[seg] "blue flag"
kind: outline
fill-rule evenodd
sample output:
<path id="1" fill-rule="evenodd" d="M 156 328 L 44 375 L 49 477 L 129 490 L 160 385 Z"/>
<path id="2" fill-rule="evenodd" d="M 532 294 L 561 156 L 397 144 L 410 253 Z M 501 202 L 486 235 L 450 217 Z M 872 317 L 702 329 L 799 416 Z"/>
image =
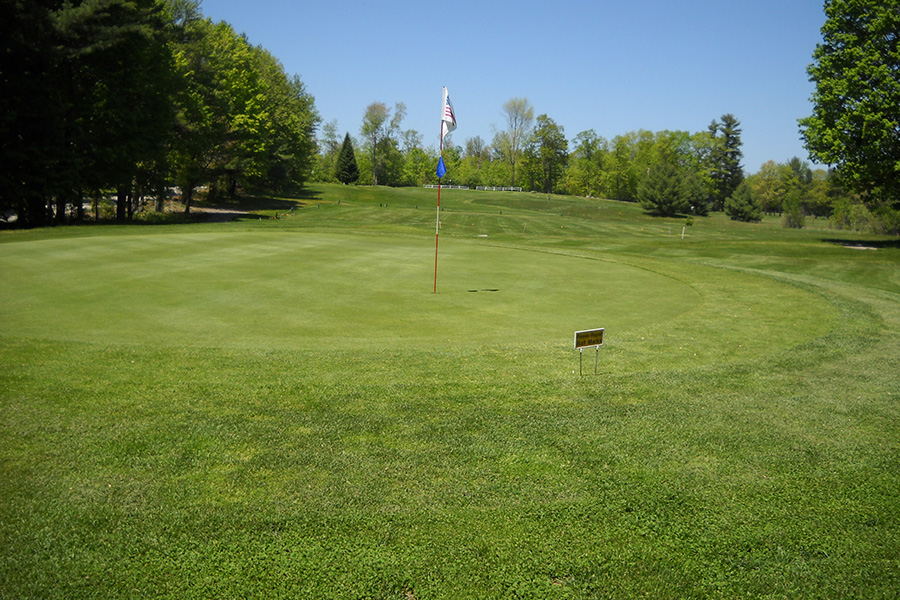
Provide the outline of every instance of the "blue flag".
<path id="1" fill-rule="evenodd" d="M 447 171 L 442 158 L 440 156 L 436 171 L 436 173 L 439 179 L 445 175 Z"/>

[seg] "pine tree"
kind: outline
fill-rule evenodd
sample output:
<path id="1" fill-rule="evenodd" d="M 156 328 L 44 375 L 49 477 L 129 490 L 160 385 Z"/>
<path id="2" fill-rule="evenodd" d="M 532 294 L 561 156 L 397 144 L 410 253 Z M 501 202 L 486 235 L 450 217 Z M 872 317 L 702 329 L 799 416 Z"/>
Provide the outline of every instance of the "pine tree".
<path id="1" fill-rule="evenodd" d="M 724 208 L 726 214 L 733 220 L 747 222 L 758 222 L 762 220 L 762 212 L 759 204 L 754 197 L 749 184 L 745 181 L 738 186 L 730 197 L 726 200 Z"/>
<path id="2" fill-rule="evenodd" d="M 341 183 L 346 184 L 355 183 L 359 177 L 359 172 L 355 157 L 355 155 L 349 133 L 346 133 L 337 161 L 335 171 L 335 176 Z"/>
<path id="3" fill-rule="evenodd" d="M 743 169 L 740 163 L 742 158 L 740 122 L 731 114 L 722 115 L 722 122 L 713 121 L 709 128 L 710 134 L 714 140 L 718 141 L 711 157 L 712 164 L 711 175 L 714 185 L 713 210 L 723 210 L 725 202 L 734 192 L 743 180 Z"/>
<path id="4" fill-rule="evenodd" d="M 638 187 L 638 200 L 642 208 L 654 215 L 667 216 L 688 212 L 691 198 L 691 189 L 683 183 L 683 179 L 675 166 L 667 162 L 657 162 L 649 168 L 647 176 L 640 183 Z"/>

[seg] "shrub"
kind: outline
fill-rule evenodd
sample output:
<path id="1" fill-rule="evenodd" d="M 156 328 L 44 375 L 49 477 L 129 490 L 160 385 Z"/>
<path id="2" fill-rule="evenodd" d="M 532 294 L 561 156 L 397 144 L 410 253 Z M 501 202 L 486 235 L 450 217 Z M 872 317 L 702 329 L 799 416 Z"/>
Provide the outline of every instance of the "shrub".
<path id="1" fill-rule="evenodd" d="M 799 229 L 803 227 L 805 223 L 805 215 L 800 190 L 795 187 L 789 191 L 785 196 L 782 204 L 783 216 L 783 226 L 786 228 L 795 228 Z"/>

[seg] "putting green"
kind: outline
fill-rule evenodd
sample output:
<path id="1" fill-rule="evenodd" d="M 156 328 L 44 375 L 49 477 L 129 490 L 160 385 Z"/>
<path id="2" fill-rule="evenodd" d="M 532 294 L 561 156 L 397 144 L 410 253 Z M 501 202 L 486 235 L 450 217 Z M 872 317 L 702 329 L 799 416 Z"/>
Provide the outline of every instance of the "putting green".
<path id="1" fill-rule="evenodd" d="M 330 350 L 357 348 L 408 348 L 538 344 L 570 348 L 574 330 L 604 326 L 624 343 L 633 343 L 632 355 L 661 353 L 696 329 L 696 320 L 705 321 L 708 357 L 713 361 L 725 346 L 760 349 L 777 330 L 781 346 L 799 343 L 778 322 L 746 324 L 722 321 L 741 311 L 747 317 L 746 298 L 797 308 L 796 319 L 817 297 L 779 299 L 770 280 L 734 273 L 704 281 L 702 267 L 678 268 L 667 263 L 631 265 L 620 262 L 498 246 L 484 240 L 442 239 L 438 268 L 438 294 L 433 294 L 434 245 L 425 240 L 406 237 L 309 233 L 227 231 L 211 233 L 136 234 L 4 244 L 0 265 L 4 278 L 0 313 L 3 335 L 112 344 Z M 755 315 L 771 313 L 771 307 L 757 306 Z M 801 293 L 782 285 L 784 293 Z"/>
<path id="2" fill-rule="evenodd" d="M 371 343 L 450 344 L 567 340 L 575 329 L 602 326 L 623 329 L 674 317 L 696 306 L 700 296 L 687 285 L 665 276 L 616 263 L 449 240 L 442 242 L 438 266 L 438 294 L 433 294 L 434 247 L 427 241 L 397 237 L 266 233 L 261 232 L 94 237 L 5 245 L 2 258 L 5 298 L 0 313 L 6 334 L 54 339 L 215 346 L 358 346 Z"/>

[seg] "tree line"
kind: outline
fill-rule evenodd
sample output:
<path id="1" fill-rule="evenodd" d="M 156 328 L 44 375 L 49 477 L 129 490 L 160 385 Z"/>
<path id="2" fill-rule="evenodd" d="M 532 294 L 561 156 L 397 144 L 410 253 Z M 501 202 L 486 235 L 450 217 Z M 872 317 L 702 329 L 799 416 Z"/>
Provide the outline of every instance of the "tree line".
<path id="1" fill-rule="evenodd" d="M 149 197 L 160 210 L 172 185 L 180 187 L 186 211 L 190 211 L 195 189 L 207 185 L 209 195 L 234 194 L 238 188 L 273 191 L 308 180 L 315 154 L 315 128 L 320 120 L 313 99 L 299 78 L 288 76 L 280 63 L 265 48 L 254 46 L 225 22 L 214 23 L 200 14 L 200 0 L 3 0 L 0 20 L 6 51 L 0 59 L 2 90 L 0 105 L 0 208 L 6 216 L 14 214 L 22 227 L 86 219 L 85 206 L 98 217 L 105 199 L 114 198 L 115 218 L 128 221 Z"/>
<path id="2" fill-rule="evenodd" d="M 640 203 L 649 212 L 660 215 L 705 215 L 712 211 L 723 211 L 735 220 L 758 221 L 766 214 L 782 215 L 786 227 L 803 227 L 806 218 L 830 217 L 836 226 L 875 231 L 883 226 L 838 179 L 836 171 L 810 167 L 810 163 L 796 157 L 785 163 L 766 162 L 756 174 L 745 175 L 742 160 L 741 122 L 730 113 L 714 120 L 701 132 L 638 130 L 607 139 L 592 130 L 580 132 L 569 142 L 562 126 L 545 114 L 534 117 L 534 109 L 526 98 L 512 98 L 502 106 L 506 128 L 496 132 L 490 144 L 476 135 L 457 146 L 449 135 L 445 140 L 443 156 L 449 172 L 444 182 L 453 185 L 521 188 L 532 192 L 568 194 Z M 393 108 L 377 101 L 367 108 L 360 129 L 361 138 L 355 140 L 346 132 L 341 142 L 334 122 L 324 124 L 319 135 L 319 154 L 311 177 L 316 181 L 404 186 L 437 184 L 435 165 L 439 154 L 433 147 L 424 148 L 419 132 L 402 128 L 406 105 L 398 102 Z"/>

